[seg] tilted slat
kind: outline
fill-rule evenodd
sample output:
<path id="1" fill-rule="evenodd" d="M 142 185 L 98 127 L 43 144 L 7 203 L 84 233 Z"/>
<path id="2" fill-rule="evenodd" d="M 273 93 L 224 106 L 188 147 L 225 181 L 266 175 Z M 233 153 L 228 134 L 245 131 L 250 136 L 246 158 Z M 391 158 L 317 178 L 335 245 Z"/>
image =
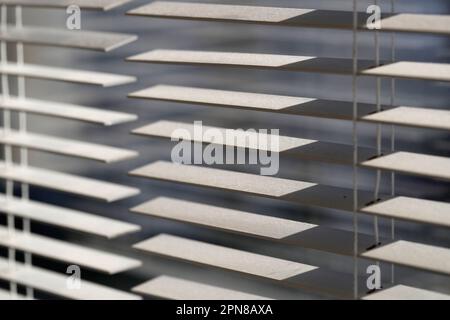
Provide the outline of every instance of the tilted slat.
<path id="1" fill-rule="evenodd" d="M 65 103 L 46 101 L 27 98 L 23 99 L 12 97 L 5 97 L 0 95 L 0 108 L 15 111 L 32 113 L 41 115 L 59 117 L 68 119 L 88 122 L 101 124 L 108 126 L 119 124 L 136 120 L 137 116 L 132 114 L 106 110 Z"/>
<path id="2" fill-rule="evenodd" d="M 297 115 L 318 117 L 347 120 L 352 120 L 353 116 L 353 106 L 351 102 L 334 101 L 300 97 L 286 96 L 244 92 L 219 90 L 169 85 L 158 85 L 132 93 L 128 97 L 183 103 L 193 103 L 202 105 L 233 108 Z M 368 104 L 358 103 L 358 111 L 361 116 L 370 114 L 376 110 L 376 106 Z"/>
<path id="3" fill-rule="evenodd" d="M 385 156 L 381 156 L 374 159 L 363 162 L 362 165 L 367 167 L 395 171 L 403 173 L 430 177 L 439 179 L 450 180 L 450 158 L 438 156 L 434 156 L 407 152 L 394 152 L 396 153 L 389 154 Z"/>
<path id="4" fill-rule="evenodd" d="M 7 198 L 4 196 L 0 196 L 0 211 L 9 214 L 56 226 L 70 229 L 85 233 L 101 236 L 111 239 L 127 234 L 139 231 L 141 228 L 137 225 L 80 211 L 52 205 L 30 200 L 24 201 L 17 198 Z"/>
<path id="5" fill-rule="evenodd" d="M 353 73 L 353 65 L 351 59 L 334 58 L 324 58 L 308 56 L 281 55 L 275 54 L 242 53 L 232 52 L 195 51 L 191 50 L 170 50 L 158 49 L 127 58 L 127 61 L 169 64 L 203 65 L 254 68 L 278 70 L 326 73 L 340 74 L 349 75 Z M 358 67 L 361 71 L 373 66 L 373 62 L 368 60 L 359 60 Z"/>
<path id="6" fill-rule="evenodd" d="M 130 211 L 156 217 L 194 224 L 211 228 L 279 242 L 335 253 L 349 255 L 353 255 L 353 233 L 341 230 L 324 227 L 312 224 L 247 212 L 170 198 L 160 197 L 135 207 Z M 359 246 L 364 250 L 374 244 L 373 236 L 359 234 Z"/>
<path id="7" fill-rule="evenodd" d="M 361 119 L 365 121 L 384 124 L 391 124 L 416 127 L 446 130 L 450 130 L 450 110 L 444 110 L 425 108 L 419 108 L 413 107 L 401 106 L 395 108 L 363 116 Z"/>
<path id="8" fill-rule="evenodd" d="M 400 240 L 368 251 L 362 254 L 363 257 L 401 265 L 425 270 L 450 275 L 450 249 L 417 243 Z"/>
<path id="9" fill-rule="evenodd" d="M 132 1 L 133 0 L 0 0 L 0 4 L 13 5 L 17 5 L 33 7 L 54 8 L 66 8 L 71 5 L 76 5 L 83 9 L 97 10 L 101 10 L 105 11 L 110 10 L 123 5 Z"/>
<path id="10" fill-rule="evenodd" d="M 237 130 L 171 121 L 159 121 L 134 130 L 133 133 L 147 136 L 151 136 L 171 139 L 178 138 L 188 141 L 220 145 L 230 147 L 246 148 L 250 149 L 275 152 L 303 159 L 336 163 L 343 164 L 353 164 L 353 146 L 342 144 L 277 135 L 271 132 L 267 133 L 259 133 L 252 131 Z M 377 153 L 374 149 L 360 147 L 359 152 L 359 159 L 368 159 L 372 157 Z"/>
<path id="11" fill-rule="evenodd" d="M 403 285 L 396 285 L 396 286 L 383 290 L 377 291 L 371 294 L 364 297 L 363 300 L 450 300 L 450 295 L 448 295 L 428 290 L 421 289 Z"/>
<path id="12" fill-rule="evenodd" d="M 203 265 L 240 273 L 265 279 L 274 281 L 278 284 L 300 288 L 309 291 L 337 297 L 348 298 L 352 297 L 352 288 L 353 284 L 351 275 L 339 273 L 292 261 L 267 256 L 198 241 L 164 234 L 162 234 L 134 245 L 134 248 L 148 252 L 191 263 Z"/>
<path id="13" fill-rule="evenodd" d="M 177 300 L 272 300 L 272 299 L 260 296 L 210 285 L 168 276 L 160 276 L 133 288 L 132 290 L 137 293 L 168 299 Z"/>
<path id="14" fill-rule="evenodd" d="M 142 263 L 137 260 L 98 250 L 88 248 L 63 241 L 34 234 L 27 234 L 17 230 L 11 234 L 7 228 L 0 226 L 0 245 L 7 247 L 32 253 L 41 256 L 56 260 L 75 264 L 109 274 L 114 274 L 139 267 Z"/>
<path id="15" fill-rule="evenodd" d="M 4 179 L 8 179 L 52 189 L 98 199 L 110 202 L 130 197 L 139 194 L 138 189 L 107 182 L 97 180 L 49 170 L 31 167 L 23 167 L 19 165 L 11 165 L 6 166 L 4 162 L 0 162 L 0 177 Z"/>
<path id="16" fill-rule="evenodd" d="M 12 42 L 21 42 L 30 44 L 66 47 L 95 50 L 107 52 L 128 44 L 136 40 L 138 36 L 127 34 L 106 32 L 88 31 L 82 30 L 74 32 L 70 30 L 49 28 L 36 26 L 29 26 L 17 27 L 10 25 L 0 31 L 0 40 Z"/>
<path id="17" fill-rule="evenodd" d="M 8 263 L 8 259 L 0 258 L 0 279 L 13 282 L 55 295 L 71 299 L 88 300 L 138 300 L 142 298 L 137 295 L 133 294 L 90 282 L 90 281 L 83 279 L 80 289 L 75 290 L 67 285 L 68 274 L 60 274 L 53 271 L 43 269 L 36 266 L 26 266 L 19 262 L 15 263 L 15 269 L 10 269 Z"/>
<path id="18" fill-rule="evenodd" d="M 72 156 L 111 163 L 133 158 L 138 156 L 138 152 L 129 150 L 85 142 L 33 133 L 29 132 L 7 131 L 0 129 L 0 143 L 8 145 L 23 147 L 43 151 Z"/>
<path id="19" fill-rule="evenodd" d="M 17 76 L 22 76 L 40 79 L 60 81 L 96 85 L 107 87 L 128 84 L 136 81 L 135 77 L 92 71 L 86 71 L 39 65 L 28 64 L 20 65 L 13 63 L 7 63 L 3 64 L 0 64 L 0 73 Z"/>
<path id="20" fill-rule="evenodd" d="M 377 215 L 389 218 L 408 220 L 423 223 L 427 223 L 446 227 L 450 227 L 450 205 L 449 203 L 434 201 L 405 197 L 396 197 L 391 199 L 377 203 L 361 209 L 364 213 Z"/>
<path id="21" fill-rule="evenodd" d="M 157 1 L 150 3 L 131 10 L 126 14 L 132 15 L 165 18 L 214 21 L 250 23 L 304 27 L 325 28 L 352 29 L 353 25 L 352 12 L 290 8 L 235 5 L 196 3 Z M 443 15 L 406 14 L 382 15 L 380 31 L 395 31 L 442 34 L 450 34 L 450 17 Z M 358 18 L 358 28 L 367 30 L 367 17 L 361 13 Z"/>
<path id="22" fill-rule="evenodd" d="M 200 186 L 245 193 L 303 204 L 343 210 L 353 210 L 352 190 L 348 189 L 317 184 L 313 183 L 245 173 L 190 165 L 183 165 L 162 161 L 158 161 L 130 172 L 132 175 Z M 374 199 L 372 193 L 361 191 L 359 193 L 359 200 L 361 204 L 367 203 Z"/>
<path id="23" fill-rule="evenodd" d="M 418 62 L 400 61 L 361 71 L 361 75 L 367 75 L 383 77 L 405 78 L 409 79 L 426 80 L 442 81 L 446 82 L 450 81 L 450 64 L 426 62 Z"/>

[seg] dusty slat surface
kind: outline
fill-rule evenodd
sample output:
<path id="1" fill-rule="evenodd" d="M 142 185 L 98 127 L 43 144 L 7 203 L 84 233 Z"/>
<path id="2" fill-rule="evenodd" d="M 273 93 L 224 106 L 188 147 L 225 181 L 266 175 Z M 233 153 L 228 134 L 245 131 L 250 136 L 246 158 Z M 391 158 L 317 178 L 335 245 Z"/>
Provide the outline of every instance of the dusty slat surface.
<path id="1" fill-rule="evenodd" d="M 75 264 L 109 274 L 114 274 L 139 267 L 142 263 L 137 260 L 98 250 L 88 248 L 63 241 L 34 234 L 26 234 L 17 230 L 11 235 L 6 227 L 0 227 L 0 245 L 11 248 L 28 252 L 48 258 L 56 260 Z"/>
<path id="2" fill-rule="evenodd" d="M 83 30 L 74 32 L 74 31 L 63 29 L 57 29 L 35 26 L 17 27 L 9 25 L 7 28 L 0 30 L 0 39 L 11 42 L 21 42 L 29 44 L 45 45 L 76 48 L 94 50 L 106 52 L 110 51 L 135 41 L 137 37 L 133 35 L 119 33 L 115 33 L 92 31 L 87 31 Z"/>
<path id="3" fill-rule="evenodd" d="M 193 224 L 224 231 L 236 233 L 299 246 L 340 254 L 353 255 L 353 233 L 341 230 L 318 226 L 318 225 L 264 215 L 203 204 L 171 198 L 159 197 L 131 209 L 132 212 Z M 359 243 L 362 251 L 373 245 L 373 237 L 360 234 Z"/>
<path id="4" fill-rule="evenodd" d="M 380 66 L 361 71 L 361 75 L 367 75 L 383 77 L 405 78 L 409 79 L 441 81 L 446 82 L 450 81 L 450 64 L 425 62 L 417 62 L 402 61 Z"/>
<path id="5" fill-rule="evenodd" d="M 427 223 L 446 227 L 450 227 L 450 204 L 448 203 L 414 198 L 406 197 L 396 197 L 391 199 L 374 204 L 361 209 L 362 212 L 381 216 L 391 218 L 413 221 L 423 223 Z"/>
<path id="6" fill-rule="evenodd" d="M 320 185 L 313 183 L 238 172 L 197 166 L 176 164 L 162 161 L 159 161 L 129 172 L 132 175 L 181 183 L 245 193 L 299 203 L 330 208 L 345 210 L 352 210 L 353 206 L 352 194 L 352 190 L 348 189 L 324 185 Z M 373 194 L 362 191 L 358 194 L 361 205 L 367 203 L 373 199 Z"/>
<path id="7" fill-rule="evenodd" d="M 110 202 L 130 197 L 139 194 L 138 189 L 102 181 L 49 170 L 30 167 L 25 168 L 18 165 L 10 165 L 6 166 L 4 162 L 0 162 L 0 177 L 29 184 L 52 189 L 84 196 L 98 199 Z"/>
<path id="8" fill-rule="evenodd" d="M 133 247 L 141 250 L 192 262 L 212 266 L 271 279 L 276 280 L 282 280 L 316 269 L 316 267 L 300 263 L 266 256 L 197 241 L 164 234 L 162 234 L 136 244 Z"/>
<path id="9" fill-rule="evenodd" d="M 448 295 L 428 290 L 421 289 L 413 287 L 402 285 L 396 285 L 396 286 L 383 290 L 373 293 L 364 297 L 363 300 L 450 300 L 450 295 Z"/>
<path id="10" fill-rule="evenodd" d="M 219 4 L 193 3 L 181 2 L 155 1 L 129 11 L 128 14 L 132 15 L 165 18 L 194 20 L 221 21 L 264 24 L 283 25 L 289 26 L 323 28 L 352 29 L 352 12 L 290 8 Z M 397 14 L 393 15 L 383 15 L 381 22 L 381 31 L 395 31 L 442 34 L 450 34 L 450 17 L 443 15 L 405 14 Z M 358 16 L 358 28 L 366 29 L 366 18 L 363 14 Z"/>
<path id="11" fill-rule="evenodd" d="M 107 126 L 133 121 L 137 119 L 137 115 L 126 113 L 106 110 L 65 103 L 32 99 L 28 98 L 24 99 L 19 99 L 11 96 L 7 98 L 0 95 L 0 108 L 15 111 L 22 111 L 47 116 L 57 117 L 104 125 Z"/>
<path id="12" fill-rule="evenodd" d="M 353 147 L 349 145 L 285 136 L 283 136 L 269 130 L 265 133 L 242 129 L 231 129 L 207 126 L 197 123 L 192 124 L 188 123 L 162 120 L 137 129 L 133 130 L 134 134 L 172 139 L 212 144 L 230 147 L 246 148 L 256 150 L 268 151 L 280 153 L 290 156 L 304 159 L 345 164 L 353 164 Z M 376 153 L 374 149 L 360 147 L 359 156 L 361 160 L 372 158 Z"/>
<path id="13" fill-rule="evenodd" d="M 6 281 L 10 281 L 30 287 L 58 296 L 70 299 L 85 300 L 137 300 L 142 298 L 140 296 L 101 285 L 85 280 L 82 281 L 81 289 L 77 290 L 69 289 L 67 285 L 67 274 L 60 274 L 53 271 L 43 269 L 36 266 L 28 267 L 19 262 L 16 262 L 16 268 L 12 270 L 8 268 L 8 260 L 0 257 L 0 278 Z"/>
<path id="14" fill-rule="evenodd" d="M 450 110 L 445 110 L 402 106 L 368 115 L 362 117 L 362 120 L 372 122 L 386 124 L 391 124 L 416 127 L 446 130 L 450 130 Z"/>
<path id="15" fill-rule="evenodd" d="M 201 105 L 232 108 L 279 113 L 308 116 L 347 120 L 353 119 L 353 108 L 352 103 L 339 101 L 322 100 L 311 98 L 255 93 L 211 89 L 169 85 L 157 85 L 152 87 L 131 93 L 128 97 L 135 98 L 146 99 L 184 103 L 193 103 Z M 376 110 L 375 106 L 368 104 L 358 104 L 358 110 L 361 116 L 369 114 Z"/>
<path id="16" fill-rule="evenodd" d="M 22 76 L 40 79 L 59 81 L 71 82 L 75 83 L 97 85 L 105 87 L 110 87 L 120 85 L 128 84 L 136 81 L 136 78 L 131 76 L 126 76 L 100 72 L 90 71 L 85 71 L 55 67 L 29 64 L 19 65 L 12 63 L 0 64 L 0 73 L 17 76 Z"/>
<path id="17" fill-rule="evenodd" d="M 428 245 L 401 240 L 373 249 L 362 254 L 363 257 L 369 258 L 401 265 L 449 275 L 450 275 L 450 249 Z"/>
<path id="18" fill-rule="evenodd" d="M 179 300 L 270 300 L 272 299 L 239 291 L 227 289 L 219 287 L 182 279 L 168 276 L 160 276 L 133 288 L 133 292 L 166 299 Z"/>
<path id="19" fill-rule="evenodd" d="M 83 9 L 97 10 L 101 10 L 105 11 L 110 10 L 130 2 L 133 0 L 0 0 L 0 4 L 13 5 L 18 5 L 34 7 L 53 8 L 66 8 L 71 5 L 76 5 Z"/>
<path id="20" fill-rule="evenodd" d="M 276 258 L 197 241 L 169 235 L 162 234 L 137 244 L 133 247 L 144 251 L 195 264 L 199 264 L 212 267 L 240 273 L 250 276 L 255 276 L 263 279 L 275 281 L 280 284 L 304 289 L 305 290 L 329 296 L 344 298 L 351 298 L 352 294 L 352 275 L 335 272 L 296 262 Z"/>
<path id="21" fill-rule="evenodd" d="M 0 129 L 0 143 L 8 145 L 23 147 L 43 151 L 72 156 L 111 163 L 133 158 L 138 156 L 138 153 L 135 151 L 102 145 L 67 139 L 27 132 L 27 133 L 15 131 L 6 131 Z"/>
<path id="22" fill-rule="evenodd" d="M 396 171 L 398 172 L 423 176 L 446 180 L 450 180 L 450 158 L 438 156 L 434 156 L 407 152 L 396 152 L 391 154 L 363 162 L 362 165 L 368 167 L 386 170 Z"/>
<path id="23" fill-rule="evenodd" d="M 30 200 L 26 201 L 16 198 L 7 198 L 4 196 L 0 196 L 0 211 L 17 216 L 52 225 L 104 237 L 109 239 L 135 232 L 140 231 L 140 226 L 130 223 L 104 217 L 89 213 L 48 204 Z"/>
<path id="24" fill-rule="evenodd" d="M 228 52 L 198 51 L 188 50 L 170 50 L 158 49 L 127 58 L 128 61 L 170 64 L 202 65 L 209 66 L 222 66 L 235 67 L 256 68 L 276 70 L 298 71 L 305 72 L 331 73 L 349 75 L 353 73 L 353 65 L 351 59 L 334 58 L 323 58 L 308 56 L 301 56 L 270 54 Z M 366 60 L 359 60 L 359 69 L 364 70 L 374 65 L 373 62 Z"/>

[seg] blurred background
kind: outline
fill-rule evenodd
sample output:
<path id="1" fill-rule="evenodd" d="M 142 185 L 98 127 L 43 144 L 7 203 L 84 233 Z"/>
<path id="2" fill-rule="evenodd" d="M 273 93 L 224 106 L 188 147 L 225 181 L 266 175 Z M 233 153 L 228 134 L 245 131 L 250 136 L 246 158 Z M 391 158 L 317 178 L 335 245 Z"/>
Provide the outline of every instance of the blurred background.
<path id="1" fill-rule="evenodd" d="M 268 242 L 130 213 L 129 208 L 158 196 L 169 196 L 343 229 L 352 231 L 352 213 L 301 206 L 279 201 L 127 176 L 130 170 L 157 160 L 170 160 L 172 142 L 130 135 L 131 130 L 160 119 L 190 122 L 202 120 L 203 124 L 232 128 L 279 128 L 282 135 L 352 144 L 352 122 L 218 108 L 175 103 L 127 99 L 128 93 L 159 84 L 168 84 L 351 101 L 351 77 L 346 76 L 209 67 L 175 66 L 124 62 L 126 57 L 154 49 L 183 49 L 305 55 L 351 59 L 352 37 L 351 31 L 281 27 L 227 23 L 212 23 L 125 16 L 126 11 L 150 1 L 138 0 L 110 12 L 82 12 L 82 29 L 130 33 L 140 36 L 138 41 L 109 53 L 98 53 L 72 49 L 25 46 L 26 62 L 138 76 L 136 83 L 111 89 L 27 79 L 27 95 L 35 98 L 74 103 L 137 114 L 140 120 L 129 124 L 107 127 L 39 116 L 29 116 L 30 131 L 127 148 L 139 151 L 140 158 L 115 164 L 106 164 L 31 151 L 31 165 L 107 180 L 140 188 L 141 195 L 118 203 L 108 204 L 35 187 L 31 187 L 31 198 L 136 223 L 142 226 L 141 232 L 110 241 L 34 223 L 32 231 L 138 258 L 145 264 L 140 268 L 114 277 L 84 270 L 81 277 L 125 290 L 161 274 L 170 275 L 280 299 L 300 299 L 323 298 L 261 280 L 148 255 L 130 248 L 132 244 L 161 233 L 167 233 L 332 269 L 352 273 L 352 259 L 348 257 Z M 281 158 L 280 171 L 277 176 L 352 188 L 352 167 Z M 397 60 L 450 62 L 450 44 L 447 37 L 410 34 L 400 34 L 396 36 Z M 449 86 L 436 82 L 397 80 L 396 104 L 448 109 L 450 98 Z M 398 127 L 397 132 L 397 149 L 437 155 L 450 156 L 450 136 L 444 132 Z M 397 194 L 446 201 L 450 200 L 449 184 L 397 174 Z M 352 11 L 352 0 L 227 0 L 215 1 L 197 0 L 196 2 L 209 2 Z M 397 221 L 396 237 L 450 247 L 450 237 L 447 229 Z M 397 282 L 429 289 L 450 293 L 450 284 L 447 278 L 406 268 L 396 267 Z M 395 0 L 397 12 L 450 13 L 450 3 L 445 0 Z M 24 23 L 65 28 L 66 10 L 25 9 Z M 359 32 L 360 59 L 375 59 L 374 34 Z M 361 102 L 375 102 L 375 79 L 359 78 L 359 96 Z M 375 147 L 375 125 L 361 124 L 359 129 L 360 145 Z M 374 172 L 361 170 L 360 189 L 374 190 Z M 390 60 L 390 35 L 381 33 L 381 59 Z M 34 257 L 35 263 L 63 273 L 67 266 Z M 361 215 L 360 231 L 373 235 L 372 218 Z M 383 80 L 382 103 L 390 104 L 390 80 Z M 390 193 L 390 174 L 382 174 L 382 192 Z M 381 235 L 390 236 L 389 221 L 380 219 Z M 383 127 L 385 147 L 389 147 L 390 127 Z M 238 166 L 231 169 L 259 173 L 259 168 Z M 384 13 L 390 11 L 390 0 L 379 0 Z M 363 11 L 374 1 L 359 1 L 359 10 Z M 383 266 L 384 274 L 389 275 L 389 266 Z"/>

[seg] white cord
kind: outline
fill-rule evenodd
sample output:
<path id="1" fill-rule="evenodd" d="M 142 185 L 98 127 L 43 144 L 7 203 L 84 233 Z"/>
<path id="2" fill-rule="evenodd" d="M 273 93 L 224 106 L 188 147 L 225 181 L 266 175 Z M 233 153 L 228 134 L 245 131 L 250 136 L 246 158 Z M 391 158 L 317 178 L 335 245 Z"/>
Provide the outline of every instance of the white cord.
<path id="1" fill-rule="evenodd" d="M 358 299 L 359 294 L 358 291 L 358 217 L 358 142 L 357 127 L 358 113 L 357 90 L 358 55 L 357 34 L 358 23 L 357 0 L 353 0 L 353 37 L 352 60 L 353 64 L 352 85 L 353 113 L 352 125 L 353 153 L 353 226 L 354 235 L 353 244 L 353 267 L 354 285 L 353 289 L 354 299 Z"/>

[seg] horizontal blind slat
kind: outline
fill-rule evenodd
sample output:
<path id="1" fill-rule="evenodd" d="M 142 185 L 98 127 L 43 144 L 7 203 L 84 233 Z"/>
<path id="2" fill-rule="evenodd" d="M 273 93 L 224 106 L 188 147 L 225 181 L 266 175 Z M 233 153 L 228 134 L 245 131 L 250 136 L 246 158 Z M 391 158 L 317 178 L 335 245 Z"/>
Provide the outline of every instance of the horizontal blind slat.
<path id="1" fill-rule="evenodd" d="M 0 0 L 0 4 L 11 5 L 17 5 L 34 7 L 39 8 L 41 7 L 46 8 L 65 8 L 71 5 L 76 5 L 82 8 L 82 9 L 99 10 L 107 11 L 123 5 L 132 1 L 133 0 Z"/>
<path id="2" fill-rule="evenodd" d="M 353 107 L 351 102 L 325 100 L 309 98 L 255 93 L 199 88 L 169 85 L 159 85 L 128 94 L 132 98 L 148 99 L 183 103 L 193 103 L 202 105 L 234 108 L 250 110 L 289 114 L 347 120 L 351 120 L 353 116 Z M 361 115 L 366 115 L 376 111 L 376 106 L 362 103 L 358 105 L 358 111 Z"/>
<path id="3" fill-rule="evenodd" d="M 363 253 L 362 257 L 396 264 L 428 271 L 450 275 L 450 249 L 407 241 L 400 240 L 386 245 L 381 246 Z"/>
<path id="4" fill-rule="evenodd" d="M 445 157 L 420 154 L 408 152 L 395 152 L 387 155 L 378 157 L 374 159 L 362 162 L 362 166 L 385 170 L 395 171 L 403 173 L 429 177 L 439 179 L 450 180 L 450 158 Z"/>
<path id="5" fill-rule="evenodd" d="M 0 40 L 11 42 L 19 42 L 38 45 L 45 45 L 93 50 L 107 52 L 128 44 L 136 40 L 137 36 L 128 34 L 80 30 L 75 32 L 70 30 L 47 28 L 49 27 L 29 26 L 17 27 L 9 25 L 5 28 L 0 30 Z"/>
<path id="6" fill-rule="evenodd" d="M 260 175 L 243 173 L 227 170 L 215 169 L 190 165 L 183 165 L 162 161 L 158 161 L 130 172 L 131 175 L 139 176 L 149 178 L 182 183 L 193 185 L 246 193 L 253 195 L 261 196 L 315 206 L 345 210 L 352 210 L 353 206 L 351 189 L 342 188 L 301 181 L 298 181 Z M 368 203 L 373 200 L 373 196 L 370 192 L 360 191 L 359 194 L 360 204 Z"/>
<path id="7" fill-rule="evenodd" d="M 363 116 L 360 120 L 371 122 L 385 124 L 390 124 L 408 126 L 423 128 L 427 128 L 445 130 L 450 130 L 450 111 L 437 109 L 402 106 Z"/>
<path id="8" fill-rule="evenodd" d="M 121 161 L 134 158 L 138 156 L 138 153 L 134 151 L 113 147 L 91 143 L 62 138 L 55 137 L 39 134 L 29 132 L 25 133 L 17 131 L 6 131 L 0 128 L 0 143 L 8 145 L 24 147 L 37 150 L 78 157 L 110 163 Z"/>
<path id="9" fill-rule="evenodd" d="M 403 285 L 396 285 L 396 286 L 373 293 L 364 297 L 363 300 L 450 300 L 450 295 L 443 294 L 436 292 L 412 287 Z"/>
<path id="10" fill-rule="evenodd" d="M 182 279 L 168 276 L 160 276 L 133 288 L 132 291 L 138 293 L 166 299 L 179 300 L 273 300 L 269 298 L 234 290 L 227 289 L 219 287 Z"/>
<path id="11" fill-rule="evenodd" d="M 209 143 L 229 147 L 247 148 L 248 149 L 275 152 L 293 157 L 310 160 L 320 161 L 343 164 L 353 164 L 353 146 L 349 145 L 285 136 L 277 135 L 273 133 L 261 133 L 249 131 L 231 129 L 179 122 L 162 120 L 131 131 L 135 134 L 169 139 L 180 138 L 184 141 L 189 141 L 203 143 Z M 375 149 L 360 147 L 359 154 L 360 161 L 373 157 L 376 153 Z"/>
<path id="12" fill-rule="evenodd" d="M 0 108 L 15 111 L 20 111 L 47 116 L 51 116 L 74 120 L 89 122 L 109 126 L 137 120 L 137 116 L 133 114 L 100 109 L 65 103 L 40 100 L 27 98 L 21 99 L 13 97 L 5 97 L 0 94 Z"/>
<path id="13" fill-rule="evenodd" d="M 77 264 L 91 269 L 109 274 L 114 274 L 136 268 L 140 266 L 141 262 L 137 260 L 106 252 L 99 250 L 89 248 L 63 241 L 34 234 L 30 234 L 16 230 L 11 234 L 7 228 L 0 226 L 0 245 L 18 250 L 28 252 L 54 260 Z"/>
<path id="14" fill-rule="evenodd" d="M 360 71 L 360 75 L 366 75 L 382 77 L 403 78 L 417 80 L 425 80 L 449 82 L 450 80 L 450 64 L 441 63 L 425 62 L 400 61 Z"/>
<path id="15" fill-rule="evenodd" d="M 379 202 L 361 209 L 361 212 L 377 215 L 385 217 L 432 224 L 439 226 L 450 227 L 450 205 L 449 203 L 419 199 L 408 197 L 394 197 L 396 198 L 389 199 L 385 201 Z"/>
<path id="16" fill-rule="evenodd" d="M 98 199 L 110 202 L 119 200 L 139 194 L 139 189 L 129 187 L 108 182 L 93 179 L 49 170 L 32 167 L 23 167 L 19 165 L 12 165 L 6 166 L 4 162 L 0 162 L 0 178 L 17 181 L 29 184 L 75 194 Z"/>
<path id="17" fill-rule="evenodd" d="M 323 227 L 318 225 L 247 212 L 170 198 L 159 197 L 130 209 L 133 212 L 156 217 L 194 224 L 215 229 L 264 239 L 333 253 L 349 255 L 353 255 L 353 233 L 342 230 Z M 363 234 L 359 234 L 359 245 L 362 251 L 373 245 L 373 237 Z"/>
<path id="18" fill-rule="evenodd" d="M 199 65 L 250 68 L 306 72 L 327 73 L 349 75 L 353 74 L 353 64 L 351 59 L 337 58 L 327 58 L 308 56 L 302 56 L 271 54 L 248 53 L 228 52 L 206 51 L 182 50 L 174 50 L 158 49 L 129 57 L 126 61 L 169 64 Z M 362 71 L 374 66 L 373 61 L 360 59 L 358 62 L 358 69 Z"/>
<path id="19" fill-rule="evenodd" d="M 131 83 L 136 81 L 135 77 L 100 72 L 79 70 L 30 64 L 19 65 L 14 63 L 10 63 L 0 64 L 0 73 L 17 76 L 21 76 L 39 79 L 59 81 L 96 85 L 107 87 L 122 85 Z"/>
<path id="20" fill-rule="evenodd" d="M 5 196 L 0 196 L 0 211 L 36 221 L 56 226 L 104 237 L 111 239 L 127 234 L 139 231 L 141 229 L 139 225 L 129 223 L 80 211 L 30 200 L 26 201 L 16 198 L 8 198 L 7 201 Z"/>
<path id="21" fill-rule="evenodd" d="M 16 262 L 16 269 L 8 269 L 8 260 L 0 257 L 0 279 L 14 282 L 40 290 L 45 292 L 70 299 L 89 300 L 138 300 L 142 298 L 136 295 L 87 281 L 83 279 L 82 284 L 79 290 L 73 290 L 67 286 L 67 274 L 61 274 L 34 266 L 26 266 L 20 262 Z"/>
<path id="22" fill-rule="evenodd" d="M 149 4 L 138 7 L 127 12 L 129 15 L 177 19 L 249 23 L 299 27 L 328 28 L 352 30 L 353 25 L 352 12 L 325 10 L 256 6 L 178 2 L 177 2 L 155 1 Z M 380 31 L 412 32 L 423 33 L 442 34 L 446 35 L 450 34 L 450 16 L 430 14 L 382 14 Z M 358 29 L 367 30 L 367 17 L 363 14 L 359 14 L 357 23 Z"/>

